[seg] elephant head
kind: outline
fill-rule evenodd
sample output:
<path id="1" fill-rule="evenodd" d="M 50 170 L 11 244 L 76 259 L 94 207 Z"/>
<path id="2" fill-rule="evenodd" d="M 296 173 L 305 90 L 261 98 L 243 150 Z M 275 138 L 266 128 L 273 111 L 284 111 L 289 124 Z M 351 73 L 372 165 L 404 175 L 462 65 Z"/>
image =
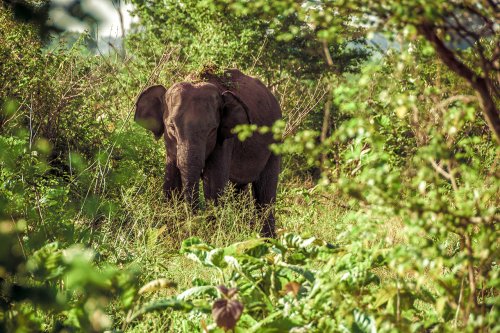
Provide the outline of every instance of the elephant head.
<path id="1" fill-rule="evenodd" d="M 251 122 L 247 107 L 233 92 L 223 91 L 213 84 L 209 83 L 199 83 L 193 84 L 184 82 L 175 84 L 167 90 L 161 85 L 153 86 L 145 90 L 137 100 L 134 120 L 154 134 L 157 139 L 164 136 L 167 153 L 167 170 L 166 179 L 180 177 L 180 183 L 185 197 L 194 209 L 198 206 L 199 180 L 205 166 L 205 162 L 216 146 L 235 135 L 230 131 L 238 124 L 247 124 Z"/>

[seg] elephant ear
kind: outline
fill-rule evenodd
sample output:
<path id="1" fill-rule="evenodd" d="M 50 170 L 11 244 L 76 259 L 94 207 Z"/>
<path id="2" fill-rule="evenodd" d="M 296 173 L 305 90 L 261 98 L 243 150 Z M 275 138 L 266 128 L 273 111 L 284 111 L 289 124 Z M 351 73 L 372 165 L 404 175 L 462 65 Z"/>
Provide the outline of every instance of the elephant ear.
<path id="1" fill-rule="evenodd" d="M 244 124 L 252 124 L 248 108 L 244 102 L 236 95 L 230 91 L 226 91 L 222 93 L 223 105 L 221 117 L 221 122 L 219 128 L 219 135 L 222 140 L 229 138 L 236 136 L 231 130 L 237 125 Z"/>
<path id="2" fill-rule="evenodd" d="M 148 88 L 139 96 L 136 103 L 136 107 L 134 119 L 138 124 L 154 133 L 156 139 L 160 138 L 164 131 L 163 115 L 166 110 L 166 106 L 164 98 L 166 91 L 165 87 L 161 85 L 156 85 Z"/>

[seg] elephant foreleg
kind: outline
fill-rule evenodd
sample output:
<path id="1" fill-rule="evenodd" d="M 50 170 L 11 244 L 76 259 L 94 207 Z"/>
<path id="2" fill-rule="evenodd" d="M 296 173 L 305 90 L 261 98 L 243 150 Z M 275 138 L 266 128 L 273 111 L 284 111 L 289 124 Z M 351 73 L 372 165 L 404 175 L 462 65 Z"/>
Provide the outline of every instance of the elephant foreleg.
<path id="1" fill-rule="evenodd" d="M 252 191 L 255 199 L 256 207 L 264 221 L 261 231 L 261 235 L 264 237 L 269 237 L 273 238 L 276 237 L 275 228 L 275 220 L 272 207 L 276 199 L 277 186 L 280 167 L 280 157 L 273 154 L 271 154 L 267 163 L 258 180 L 252 183 Z"/>
<path id="2" fill-rule="evenodd" d="M 179 170 L 176 165 L 174 161 L 167 161 L 164 179 L 163 191 L 167 199 L 180 195 L 182 191 L 182 186 L 181 175 Z"/>

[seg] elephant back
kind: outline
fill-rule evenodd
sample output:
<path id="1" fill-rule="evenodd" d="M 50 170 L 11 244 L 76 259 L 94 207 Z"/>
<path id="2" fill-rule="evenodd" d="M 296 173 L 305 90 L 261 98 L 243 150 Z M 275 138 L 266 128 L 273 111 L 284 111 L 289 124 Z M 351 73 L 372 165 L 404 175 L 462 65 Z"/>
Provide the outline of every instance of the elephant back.
<path id="1" fill-rule="evenodd" d="M 208 78 L 209 82 L 216 85 L 222 92 L 228 90 L 237 95 L 242 102 L 246 105 L 253 123 L 259 126 L 272 126 L 274 122 L 282 117 L 281 109 L 277 100 L 268 88 L 258 79 L 244 74 L 239 69 L 229 69 L 224 72 L 223 76 L 210 75 Z"/>

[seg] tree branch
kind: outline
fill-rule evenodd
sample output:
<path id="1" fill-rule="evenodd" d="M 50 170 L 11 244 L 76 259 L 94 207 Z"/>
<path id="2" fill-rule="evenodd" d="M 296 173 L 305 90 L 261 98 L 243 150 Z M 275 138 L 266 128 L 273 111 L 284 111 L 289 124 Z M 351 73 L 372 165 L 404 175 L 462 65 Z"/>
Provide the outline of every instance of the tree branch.
<path id="1" fill-rule="evenodd" d="M 476 90 L 480 97 L 483 112 L 485 119 L 494 135 L 497 142 L 500 144 L 500 116 L 499 111 L 489 90 L 486 78 L 479 75 L 460 61 L 450 49 L 448 49 L 441 39 L 437 35 L 433 25 L 428 22 L 423 22 L 418 25 L 418 30 L 433 46 L 439 57 L 444 63 L 448 67 L 457 74 L 468 81 L 471 86 Z"/>

